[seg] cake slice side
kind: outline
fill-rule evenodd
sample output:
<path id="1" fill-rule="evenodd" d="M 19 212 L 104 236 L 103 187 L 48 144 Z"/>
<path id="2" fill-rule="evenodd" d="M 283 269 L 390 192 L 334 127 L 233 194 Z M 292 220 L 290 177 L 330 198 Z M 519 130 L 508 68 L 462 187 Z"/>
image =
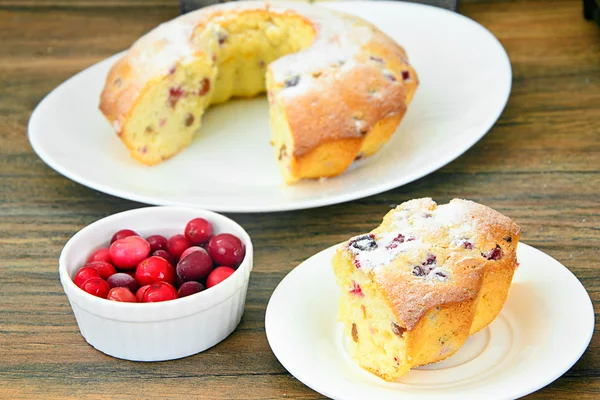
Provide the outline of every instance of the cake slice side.
<path id="1" fill-rule="evenodd" d="M 361 366 L 386 380 L 395 380 L 413 367 L 443 360 L 458 351 L 469 335 L 481 330 L 495 318 L 503 306 L 516 264 L 516 246 L 520 237 L 520 230 L 510 219 L 484 206 L 462 200 L 453 200 L 450 204 L 438 207 L 431 199 L 420 199 L 405 203 L 388 213 L 380 226 L 368 234 L 353 238 L 339 248 L 333 260 L 334 271 L 343 293 L 340 308 L 340 318 L 345 324 L 348 337 L 359 336 L 350 347 L 351 355 Z"/>

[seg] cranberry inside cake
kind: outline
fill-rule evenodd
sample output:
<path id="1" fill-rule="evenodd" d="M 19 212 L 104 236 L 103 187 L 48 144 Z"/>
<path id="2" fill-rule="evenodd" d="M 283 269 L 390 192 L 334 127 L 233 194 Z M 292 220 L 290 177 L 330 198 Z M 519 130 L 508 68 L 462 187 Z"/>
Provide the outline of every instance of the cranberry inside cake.
<path id="1" fill-rule="evenodd" d="M 520 236 L 520 228 L 507 217 L 485 206 L 469 201 L 456 199 L 448 204 L 439 206 L 428 197 L 404 203 L 388 213 L 380 226 L 369 233 L 352 238 L 339 248 L 332 262 L 338 285 L 342 292 L 338 317 L 345 325 L 351 356 L 364 368 L 389 381 L 397 379 L 414 367 L 443 360 L 458 351 L 469 335 L 476 333 L 491 323 L 501 310 L 506 299 L 514 271 L 517 265 L 516 249 Z"/>

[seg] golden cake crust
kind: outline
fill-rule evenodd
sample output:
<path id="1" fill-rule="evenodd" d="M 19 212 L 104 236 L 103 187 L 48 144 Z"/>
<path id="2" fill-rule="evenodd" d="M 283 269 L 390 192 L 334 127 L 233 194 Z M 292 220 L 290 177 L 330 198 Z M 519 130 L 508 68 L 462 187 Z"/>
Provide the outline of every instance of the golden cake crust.
<path id="1" fill-rule="evenodd" d="M 348 332 L 353 329 L 351 354 L 361 366 L 386 380 L 395 380 L 414 367 L 441 361 L 458 351 L 468 337 L 484 328 L 494 320 L 504 305 L 517 263 L 516 250 L 521 234 L 520 228 L 509 218 L 488 207 L 467 200 L 455 199 L 447 204 L 439 206 L 430 198 L 407 201 L 389 212 L 383 219 L 381 225 L 367 234 L 354 237 L 339 247 L 332 261 L 337 282 L 341 289 L 340 316 Z"/>
<path id="2" fill-rule="evenodd" d="M 470 228 L 465 231 L 474 247 L 470 254 L 451 252 L 444 262 L 445 267 L 453 272 L 451 282 L 441 285 L 423 285 L 421 281 L 415 279 L 406 272 L 391 268 L 383 268 L 375 274 L 375 280 L 385 294 L 402 325 L 409 330 L 413 328 L 427 311 L 436 306 L 474 299 L 481 290 L 485 275 L 488 271 L 497 269 L 513 271 L 516 265 L 516 245 L 520 238 L 520 228 L 509 218 L 483 205 L 467 200 L 453 199 L 450 205 L 460 204 L 456 211 L 456 224 L 467 224 Z M 400 210 L 426 213 L 437 210 L 437 204 L 429 198 L 406 202 Z M 432 243 L 437 243 L 441 246 L 448 245 L 444 242 L 445 230 L 424 231 L 423 240 Z M 493 251 L 499 245 L 504 255 L 499 260 L 487 259 L 485 254 Z M 395 219 L 398 208 L 384 217 L 384 224 Z"/>
<path id="3" fill-rule="evenodd" d="M 415 71 L 408 63 L 404 49 L 372 25 L 358 18 L 320 7 L 296 3 L 269 3 L 249 1 L 214 5 L 182 16 L 161 25 L 136 41 L 123 57 L 119 59 L 109 72 L 101 96 L 99 108 L 138 161 L 151 165 L 169 156 L 150 159 L 135 149 L 132 132 L 126 132 L 126 128 L 141 98 L 160 82 L 168 77 L 177 65 L 214 58 L 214 54 L 199 37 L 220 24 L 258 12 L 267 19 L 272 15 L 300 18 L 313 28 L 314 34 L 312 44 L 297 53 L 285 55 L 267 66 L 267 89 L 270 102 L 281 102 L 293 138 L 286 148 L 288 176 L 284 179 L 289 183 L 305 177 L 334 176 L 342 172 L 357 158 L 369 156 L 379 150 L 391 136 L 402 119 L 418 85 L 418 78 Z M 333 153 L 340 159 L 331 161 Z"/>

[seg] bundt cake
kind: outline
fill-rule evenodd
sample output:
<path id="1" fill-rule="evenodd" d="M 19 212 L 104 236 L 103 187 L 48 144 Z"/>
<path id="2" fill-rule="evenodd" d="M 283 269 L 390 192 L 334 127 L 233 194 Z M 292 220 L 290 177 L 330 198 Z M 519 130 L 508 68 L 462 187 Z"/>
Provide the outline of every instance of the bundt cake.
<path id="1" fill-rule="evenodd" d="M 110 70 L 100 99 L 100 109 L 136 160 L 147 165 L 154 165 L 176 154 L 190 143 L 194 133 L 199 130 L 202 116 L 208 106 L 224 102 L 233 97 L 251 97 L 266 90 L 270 107 L 271 141 L 284 181 L 289 184 L 303 178 L 319 178 L 339 175 L 356 159 L 374 154 L 388 141 L 402 119 L 418 85 L 418 78 L 403 49 L 375 27 L 359 18 L 308 4 L 278 2 L 271 4 L 250 1 L 221 4 L 200 9 L 161 25 L 138 40 Z"/>
<path id="2" fill-rule="evenodd" d="M 369 233 L 352 238 L 338 248 L 332 262 L 337 282 L 342 292 L 339 314 L 347 336 L 351 355 L 360 366 L 388 381 L 396 380 L 414 367 L 443 360 L 457 351 L 469 336 L 479 331 L 492 322 L 502 309 L 517 265 L 516 250 L 520 237 L 520 228 L 507 217 L 485 206 L 469 201 L 456 199 L 445 205 L 438 206 L 429 197 L 403 203 L 385 216 L 381 225 Z"/>

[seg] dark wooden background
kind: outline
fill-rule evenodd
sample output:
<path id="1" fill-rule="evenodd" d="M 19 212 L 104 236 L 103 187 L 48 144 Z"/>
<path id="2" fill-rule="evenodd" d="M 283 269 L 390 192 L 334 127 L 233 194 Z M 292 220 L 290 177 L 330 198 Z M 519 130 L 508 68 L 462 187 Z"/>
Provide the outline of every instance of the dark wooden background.
<path id="1" fill-rule="evenodd" d="M 404 187 L 358 201 L 317 209 L 282 213 L 229 215 L 246 227 L 256 246 L 255 269 L 251 277 L 246 312 L 238 330 L 226 341 L 207 352 L 178 361 L 142 364 L 115 360 L 91 348 L 83 341 L 58 279 L 57 260 L 64 243 L 80 228 L 104 216 L 143 205 L 102 194 L 66 179 L 46 166 L 33 152 L 27 140 L 27 123 L 33 109 L 48 92 L 73 74 L 127 47 L 140 35 L 178 14 L 177 1 L 158 0 L 88 1 L 62 0 L 0 1 L 0 398 L 165 398 L 169 397 L 232 398 L 322 398 L 287 373 L 271 352 L 264 333 L 264 315 L 268 298 L 280 280 L 294 267 L 309 256 L 356 233 L 370 230 L 392 206 L 411 198 L 429 196 L 442 203 L 454 197 L 468 198 L 489 205 L 512 217 L 523 229 L 522 239 L 564 263 L 582 281 L 593 301 L 597 317 L 600 309 L 600 28 L 582 18 L 582 1 L 461 1 L 461 12 L 489 28 L 506 48 L 513 65 L 514 85 L 507 108 L 491 132 L 463 156 L 437 172 Z M 529 397 L 533 399 L 600 399 L 600 339 L 597 331 L 587 351 L 569 372 L 550 385 Z"/>

